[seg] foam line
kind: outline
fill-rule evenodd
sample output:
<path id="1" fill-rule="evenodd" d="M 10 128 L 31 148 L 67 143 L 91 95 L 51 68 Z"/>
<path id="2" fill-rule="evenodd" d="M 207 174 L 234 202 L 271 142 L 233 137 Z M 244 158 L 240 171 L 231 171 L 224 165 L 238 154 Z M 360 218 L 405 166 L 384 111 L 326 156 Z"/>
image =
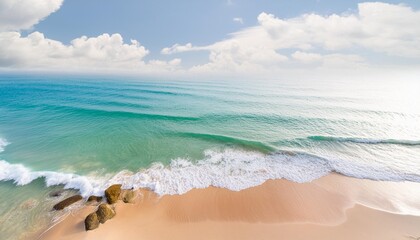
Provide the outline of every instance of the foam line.
<path id="1" fill-rule="evenodd" d="M 157 163 L 148 168 L 135 173 L 123 170 L 112 177 L 96 177 L 49 171 L 32 171 L 28 168 L 20 164 L 11 164 L 5 161 L 0 161 L 0 181 L 12 181 L 18 185 L 25 185 L 38 178 L 44 178 L 47 186 L 62 185 L 66 188 L 78 189 L 84 197 L 92 195 L 102 195 L 105 188 L 112 184 L 118 183 L 123 184 L 123 188 L 149 188 L 160 195 L 171 194 L 182 194 L 192 189 L 213 186 L 225 188 L 236 191 L 259 185 L 270 179 L 286 179 L 296 182 L 309 182 L 333 172 L 357 178 L 366 179 L 394 181 L 405 181 L 420 182 L 420 175 L 406 174 L 382 165 L 363 164 L 344 160 L 327 159 L 304 153 L 280 152 L 268 155 L 256 152 L 243 151 L 232 149 L 221 151 L 215 151 L 209 150 L 205 152 L 205 158 L 195 162 L 185 159 L 174 159 L 169 166 Z"/>

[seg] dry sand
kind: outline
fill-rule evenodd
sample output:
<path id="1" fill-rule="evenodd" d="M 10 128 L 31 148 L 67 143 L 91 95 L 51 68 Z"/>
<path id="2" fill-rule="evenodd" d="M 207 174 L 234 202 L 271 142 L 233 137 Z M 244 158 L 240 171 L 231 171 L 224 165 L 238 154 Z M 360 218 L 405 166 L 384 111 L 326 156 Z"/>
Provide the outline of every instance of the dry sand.
<path id="1" fill-rule="evenodd" d="M 378 182 L 345 177 L 335 173 L 310 183 L 296 183 L 285 180 L 270 180 L 259 186 L 237 192 L 218 188 L 195 189 L 185 194 L 159 197 L 147 190 L 141 190 L 141 196 L 135 204 L 116 203 L 116 217 L 101 225 L 98 229 L 86 233 L 83 221 L 87 214 L 95 210 L 95 206 L 89 206 L 69 216 L 42 235 L 39 239 L 75 239 L 79 240 L 90 239 L 169 239 L 174 240 L 205 239 L 335 239 L 415 239 L 420 236 L 420 183 L 408 183 Z"/>

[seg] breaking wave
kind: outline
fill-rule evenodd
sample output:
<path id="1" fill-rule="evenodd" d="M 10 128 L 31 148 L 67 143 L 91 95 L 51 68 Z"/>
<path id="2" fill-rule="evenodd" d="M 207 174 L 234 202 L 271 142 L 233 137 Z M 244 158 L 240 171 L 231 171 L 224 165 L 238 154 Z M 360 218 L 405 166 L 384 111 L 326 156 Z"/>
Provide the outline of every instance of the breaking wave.
<path id="1" fill-rule="evenodd" d="M 116 183 L 122 184 L 124 188 L 149 188 L 160 195 L 171 194 L 182 194 L 194 188 L 204 188 L 210 186 L 225 188 L 236 191 L 259 185 L 270 179 L 285 179 L 299 183 L 312 181 L 333 172 L 357 178 L 377 180 L 420 182 L 420 175 L 404 173 L 382 165 L 365 164 L 343 160 L 322 158 L 318 156 L 297 152 L 280 152 L 269 154 L 231 149 L 221 151 L 209 150 L 205 152 L 205 157 L 197 162 L 181 158 L 172 160 L 169 166 L 157 163 L 146 169 L 141 170 L 135 173 L 127 171 L 122 171 L 112 176 L 83 176 L 74 174 L 50 171 L 33 171 L 21 164 L 11 164 L 0 159 L 0 181 L 12 181 L 17 185 L 25 185 L 39 178 L 44 178 L 46 186 L 61 185 L 68 189 L 78 189 L 84 197 L 91 195 L 102 195 L 104 190 L 109 186 Z"/>

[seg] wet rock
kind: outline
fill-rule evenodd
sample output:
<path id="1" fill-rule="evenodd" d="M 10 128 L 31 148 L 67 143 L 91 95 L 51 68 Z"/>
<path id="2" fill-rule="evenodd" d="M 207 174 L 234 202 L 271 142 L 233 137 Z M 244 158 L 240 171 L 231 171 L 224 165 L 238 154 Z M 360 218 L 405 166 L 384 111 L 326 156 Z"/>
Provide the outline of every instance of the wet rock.
<path id="1" fill-rule="evenodd" d="M 89 202 L 93 202 L 93 201 L 97 202 L 101 202 L 103 198 L 102 196 L 90 196 L 87 201 Z"/>
<path id="2" fill-rule="evenodd" d="M 105 195 L 107 199 L 107 202 L 111 204 L 116 203 L 120 196 L 121 192 L 121 184 L 116 184 L 111 186 L 105 190 Z"/>
<path id="3" fill-rule="evenodd" d="M 97 216 L 98 216 L 99 222 L 103 224 L 104 223 L 108 220 L 112 218 L 116 215 L 115 211 L 112 209 L 110 205 L 104 203 L 100 205 L 99 206 L 96 212 Z"/>
<path id="4" fill-rule="evenodd" d="M 84 224 L 85 222 L 85 230 L 87 231 L 92 230 L 98 228 L 100 223 L 99 220 L 98 216 L 96 212 L 94 212 L 90 214 L 85 218 Z"/>
<path id="5" fill-rule="evenodd" d="M 137 196 L 137 192 L 133 190 L 125 190 L 122 195 L 123 195 L 122 199 L 124 203 L 134 203 Z"/>
<path id="6" fill-rule="evenodd" d="M 80 195 L 74 195 L 74 196 L 67 198 L 53 206 L 54 209 L 57 210 L 61 210 L 81 200 L 82 198 L 82 196 Z"/>

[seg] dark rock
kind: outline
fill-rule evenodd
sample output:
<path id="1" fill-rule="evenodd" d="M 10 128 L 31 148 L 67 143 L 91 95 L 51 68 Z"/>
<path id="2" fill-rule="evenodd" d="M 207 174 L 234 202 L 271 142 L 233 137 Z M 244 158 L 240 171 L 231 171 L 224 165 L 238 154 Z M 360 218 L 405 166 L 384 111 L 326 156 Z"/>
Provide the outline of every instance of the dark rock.
<path id="1" fill-rule="evenodd" d="M 53 206 L 54 209 L 57 210 L 61 210 L 76 202 L 80 201 L 82 198 L 82 196 L 80 195 L 77 195 L 70 197 L 60 202 Z"/>
<path id="2" fill-rule="evenodd" d="M 120 196 L 121 192 L 121 184 L 116 184 L 111 186 L 105 190 L 105 195 L 107 199 L 107 202 L 111 204 L 116 203 Z"/>
<path id="3" fill-rule="evenodd" d="M 108 220 L 112 218 L 116 215 L 115 211 L 112 209 L 110 205 L 104 203 L 100 205 L 99 206 L 96 212 L 97 216 L 98 216 L 99 222 L 103 224 L 104 223 Z"/>
<path id="4" fill-rule="evenodd" d="M 95 229 L 99 227 L 100 222 L 96 212 L 94 212 L 90 214 L 85 218 L 84 224 L 85 222 L 85 230 L 87 231 Z"/>
<path id="5" fill-rule="evenodd" d="M 94 201 L 99 202 L 101 202 L 103 198 L 102 196 L 90 196 L 87 201 L 90 202 Z"/>
<path id="6" fill-rule="evenodd" d="M 49 193 L 49 196 L 52 197 L 57 197 L 61 196 L 64 192 L 64 190 L 55 190 L 57 191 L 53 191 Z"/>

